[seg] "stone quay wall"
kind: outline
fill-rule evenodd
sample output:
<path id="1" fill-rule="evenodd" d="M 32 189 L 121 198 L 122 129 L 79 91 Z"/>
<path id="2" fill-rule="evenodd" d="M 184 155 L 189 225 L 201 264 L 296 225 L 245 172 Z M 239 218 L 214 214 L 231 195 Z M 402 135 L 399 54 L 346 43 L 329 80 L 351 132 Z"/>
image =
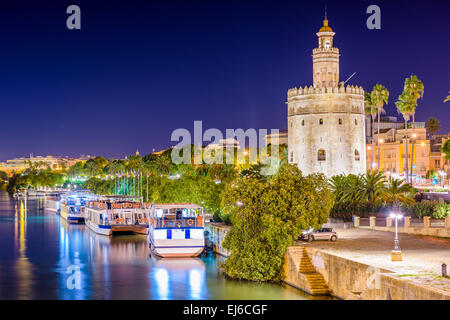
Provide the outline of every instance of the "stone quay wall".
<path id="1" fill-rule="evenodd" d="M 440 290 L 436 288 L 415 283 L 409 280 L 396 277 L 395 273 L 389 270 L 376 267 L 349 259 L 312 247 L 305 247 L 310 259 L 313 264 L 316 271 L 322 274 L 329 288 L 331 295 L 341 299 L 356 300 L 450 300 L 450 293 Z M 301 246 L 294 246 L 287 249 L 285 260 L 285 282 L 290 285 L 305 291 L 309 293 L 308 284 L 305 280 L 305 276 L 298 272 L 299 258 L 298 252 Z"/>
<path id="2" fill-rule="evenodd" d="M 409 280 L 397 277 L 393 271 L 376 267 L 349 259 L 312 247 L 305 247 L 308 255 L 316 271 L 322 275 L 329 288 L 331 295 L 341 299 L 360 300 L 450 300 L 450 294 L 436 288 L 415 283 Z M 300 272 L 302 246 L 292 246 L 286 251 L 284 267 L 285 277 L 284 282 L 305 292 L 312 294 L 311 287 L 306 275 Z M 208 240 L 212 243 L 214 251 L 223 256 L 227 257 L 230 253 L 222 247 L 223 240 L 230 227 L 220 223 L 205 223 L 205 230 L 209 231 Z"/>
<path id="3" fill-rule="evenodd" d="M 229 252 L 221 246 L 225 238 L 226 234 L 230 229 L 231 227 L 226 225 L 222 223 L 218 223 L 206 222 L 204 229 L 209 233 L 207 237 L 206 242 L 207 246 L 211 246 L 214 252 L 219 254 L 225 257 L 229 257 Z"/>

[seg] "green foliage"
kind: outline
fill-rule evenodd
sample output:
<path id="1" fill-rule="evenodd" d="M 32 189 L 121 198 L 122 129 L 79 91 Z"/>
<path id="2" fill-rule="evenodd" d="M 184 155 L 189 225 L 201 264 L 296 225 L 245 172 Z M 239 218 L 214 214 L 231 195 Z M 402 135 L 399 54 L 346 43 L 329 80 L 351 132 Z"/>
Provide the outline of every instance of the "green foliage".
<path id="1" fill-rule="evenodd" d="M 427 120 L 425 125 L 428 132 L 431 135 L 435 134 L 439 132 L 441 128 L 440 121 L 434 118 L 435 117 L 430 117 L 428 121 Z"/>
<path id="2" fill-rule="evenodd" d="M 13 174 L 13 176 L 9 178 L 8 183 L 6 190 L 11 194 L 23 189 L 26 189 L 28 186 L 27 176 L 25 176 L 20 173 L 15 173 L 17 174 Z"/>
<path id="3" fill-rule="evenodd" d="M 88 189 L 89 189 L 95 193 L 100 194 L 107 195 L 112 194 L 112 191 L 114 182 L 111 180 L 103 180 L 96 177 L 93 177 L 84 182 L 83 187 L 83 188 Z"/>
<path id="4" fill-rule="evenodd" d="M 384 193 L 384 201 L 392 203 L 397 202 L 408 206 L 414 204 L 415 202 L 412 196 L 413 190 L 414 190 L 411 184 L 407 183 L 403 180 L 397 179 L 391 179 L 390 184 L 386 189 Z"/>
<path id="5" fill-rule="evenodd" d="M 337 218 L 350 219 L 353 215 L 357 215 L 361 216 L 368 213 L 374 213 L 391 210 L 394 203 L 398 203 L 404 209 L 408 208 L 414 204 L 413 193 L 413 189 L 411 185 L 402 180 L 392 179 L 388 185 L 384 176 L 380 171 L 357 176 L 351 174 L 346 176 L 342 175 L 335 176 L 330 179 L 330 187 L 335 197 L 335 201 L 331 213 L 332 217 Z"/>
<path id="6" fill-rule="evenodd" d="M 433 218 L 438 219 L 443 219 L 448 216 L 450 216 L 450 204 L 448 204 L 444 202 L 439 202 L 434 208 L 432 215 Z"/>
<path id="7" fill-rule="evenodd" d="M 224 269 L 228 276 L 233 278 L 253 280 L 257 281 L 278 280 L 283 279 L 282 268 L 284 255 L 288 246 L 292 244 L 301 231 L 311 226 L 317 228 L 327 221 L 327 217 L 333 202 L 333 198 L 326 179 L 323 175 L 311 175 L 304 178 L 296 165 L 284 164 L 275 176 L 267 182 L 251 177 L 240 177 L 232 184 L 226 186 L 222 196 L 222 211 L 229 215 L 233 224 L 224 241 L 223 246 L 231 252 L 224 265 Z"/>
<path id="8" fill-rule="evenodd" d="M 441 149 L 441 151 L 445 154 L 445 158 L 446 160 L 450 160 L 450 139 L 449 139 L 445 141 Z"/>
<path id="9" fill-rule="evenodd" d="M 84 162 L 80 161 L 78 161 L 67 170 L 67 176 L 71 178 L 78 176 L 82 176 L 84 173 Z"/>
<path id="10" fill-rule="evenodd" d="M 417 203 L 412 207 L 412 211 L 415 216 L 417 217 L 432 216 L 433 213 L 438 202 L 436 201 L 423 200 L 423 201 Z"/>
<path id="11" fill-rule="evenodd" d="M 436 171 L 434 170 L 436 169 L 431 169 L 427 171 L 426 174 L 425 178 L 428 179 L 434 179 L 439 177 Z"/>

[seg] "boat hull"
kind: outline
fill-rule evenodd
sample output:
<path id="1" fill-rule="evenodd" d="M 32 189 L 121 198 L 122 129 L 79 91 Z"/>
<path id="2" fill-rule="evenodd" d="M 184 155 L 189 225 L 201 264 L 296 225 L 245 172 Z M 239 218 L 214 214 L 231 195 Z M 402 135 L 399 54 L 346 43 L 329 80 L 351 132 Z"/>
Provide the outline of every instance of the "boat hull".
<path id="1" fill-rule="evenodd" d="M 150 249 L 153 254 L 163 258 L 188 257 L 197 257 L 203 252 L 205 243 L 203 239 L 161 239 L 163 240 L 154 239 L 150 237 Z"/>
<path id="2" fill-rule="evenodd" d="M 140 234 L 147 235 L 148 233 L 148 227 L 145 225 L 112 225 L 111 227 L 111 231 L 112 233 L 131 232 L 136 234 Z"/>
<path id="3" fill-rule="evenodd" d="M 60 216 L 64 219 L 69 223 L 75 224 L 84 223 L 85 219 L 81 214 L 72 214 L 68 213 L 66 208 L 62 208 L 60 214 Z"/>
<path id="4" fill-rule="evenodd" d="M 86 221 L 85 223 L 87 227 L 93 231 L 98 234 L 105 235 L 107 236 L 112 235 L 111 226 L 101 225 L 96 224 L 91 222 L 92 221 Z"/>

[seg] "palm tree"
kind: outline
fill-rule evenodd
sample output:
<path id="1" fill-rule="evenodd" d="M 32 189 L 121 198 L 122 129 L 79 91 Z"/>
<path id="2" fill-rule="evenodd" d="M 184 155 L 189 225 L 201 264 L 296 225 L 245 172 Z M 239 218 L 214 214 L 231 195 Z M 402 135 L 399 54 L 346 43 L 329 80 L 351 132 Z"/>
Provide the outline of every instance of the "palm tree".
<path id="1" fill-rule="evenodd" d="M 365 92 L 365 97 L 364 95 L 365 101 L 365 114 L 371 116 L 371 155 L 370 168 L 370 172 L 372 172 L 372 165 L 374 161 L 374 121 L 377 113 L 377 109 L 372 100 L 372 96 L 370 92 Z"/>
<path id="2" fill-rule="evenodd" d="M 397 102 L 395 102 L 398 112 L 402 114 L 405 121 L 405 153 L 404 155 L 405 159 L 404 164 L 404 168 L 405 180 L 408 181 L 408 156 L 409 158 L 408 151 L 408 128 L 407 124 L 409 120 L 412 113 L 412 104 L 411 99 L 408 93 L 404 91 L 399 97 Z"/>
<path id="3" fill-rule="evenodd" d="M 172 168 L 172 165 L 171 160 L 169 155 L 162 154 L 157 157 L 154 162 L 151 163 L 151 167 L 159 174 L 162 175 L 166 175 L 170 173 Z"/>
<path id="4" fill-rule="evenodd" d="M 430 117 L 430 118 L 426 123 L 426 128 L 431 138 L 433 134 L 435 134 L 440 131 L 441 128 L 440 121 L 434 118 L 435 117 Z"/>
<path id="5" fill-rule="evenodd" d="M 445 98 L 444 103 L 448 101 L 450 101 L 450 92 L 449 90 L 449 95 Z"/>
<path id="6" fill-rule="evenodd" d="M 379 172 L 367 173 L 361 176 L 361 183 L 359 193 L 361 198 L 371 203 L 375 203 L 378 202 L 385 192 L 385 178 L 383 172 L 377 171 Z"/>
<path id="7" fill-rule="evenodd" d="M 372 92 L 371 93 L 371 100 L 372 102 L 375 106 L 377 112 L 378 122 L 378 129 L 377 127 L 378 135 L 377 143 L 378 151 L 378 169 L 380 172 L 380 159 L 381 161 L 380 152 L 379 140 L 380 132 L 380 115 L 386 111 L 383 108 L 384 104 L 388 104 L 389 92 L 386 87 L 380 84 L 376 84 L 373 88 Z"/>
<path id="8" fill-rule="evenodd" d="M 417 106 L 417 100 L 423 97 L 424 91 L 424 86 L 421 80 L 418 79 L 416 75 L 411 75 L 410 78 L 405 78 L 404 91 L 407 92 L 412 100 L 411 110 L 413 126 L 412 127 L 412 135 L 413 139 L 412 140 L 411 165 L 410 170 L 410 179 L 412 184 L 412 171 L 414 163 L 414 153 L 415 139 L 414 135 L 415 127 L 415 113 Z"/>
<path id="9" fill-rule="evenodd" d="M 410 205 L 414 203 L 414 199 L 408 195 L 413 189 L 411 184 L 407 183 L 403 180 L 392 178 L 389 186 L 385 189 L 384 198 L 386 202 L 398 203 L 402 203 L 406 205 Z"/>

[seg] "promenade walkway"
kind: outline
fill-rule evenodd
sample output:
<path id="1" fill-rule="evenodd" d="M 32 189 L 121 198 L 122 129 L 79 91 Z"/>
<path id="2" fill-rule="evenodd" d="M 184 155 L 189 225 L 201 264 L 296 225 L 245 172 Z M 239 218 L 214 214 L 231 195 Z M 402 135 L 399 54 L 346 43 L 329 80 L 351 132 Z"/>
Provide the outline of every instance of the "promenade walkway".
<path id="1" fill-rule="evenodd" d="M 394 234 L 391 232 L 377 231 L 368 229 L 362 229 L 352 228 L 350 229 L 336 229 L 340 238 L 336 242 L 324 241 L 315 241 L 311 243 L 299 242 L 296 244 L 304 246 L 313 246 L 339 256 L 378 267 L 391 270 L 399 277 L 423 284 L 433 286 L 445 291 L 450 292 L 450 278 L 443 278 L 441 275 L 441 267 L 442 263 L 446 263 L 450 274 L 450 239 L 404 234 L 399 234 L 400 246 L 402 250 L 403 262 L 391 262 L 391 253 L 394 243 Z"/>

